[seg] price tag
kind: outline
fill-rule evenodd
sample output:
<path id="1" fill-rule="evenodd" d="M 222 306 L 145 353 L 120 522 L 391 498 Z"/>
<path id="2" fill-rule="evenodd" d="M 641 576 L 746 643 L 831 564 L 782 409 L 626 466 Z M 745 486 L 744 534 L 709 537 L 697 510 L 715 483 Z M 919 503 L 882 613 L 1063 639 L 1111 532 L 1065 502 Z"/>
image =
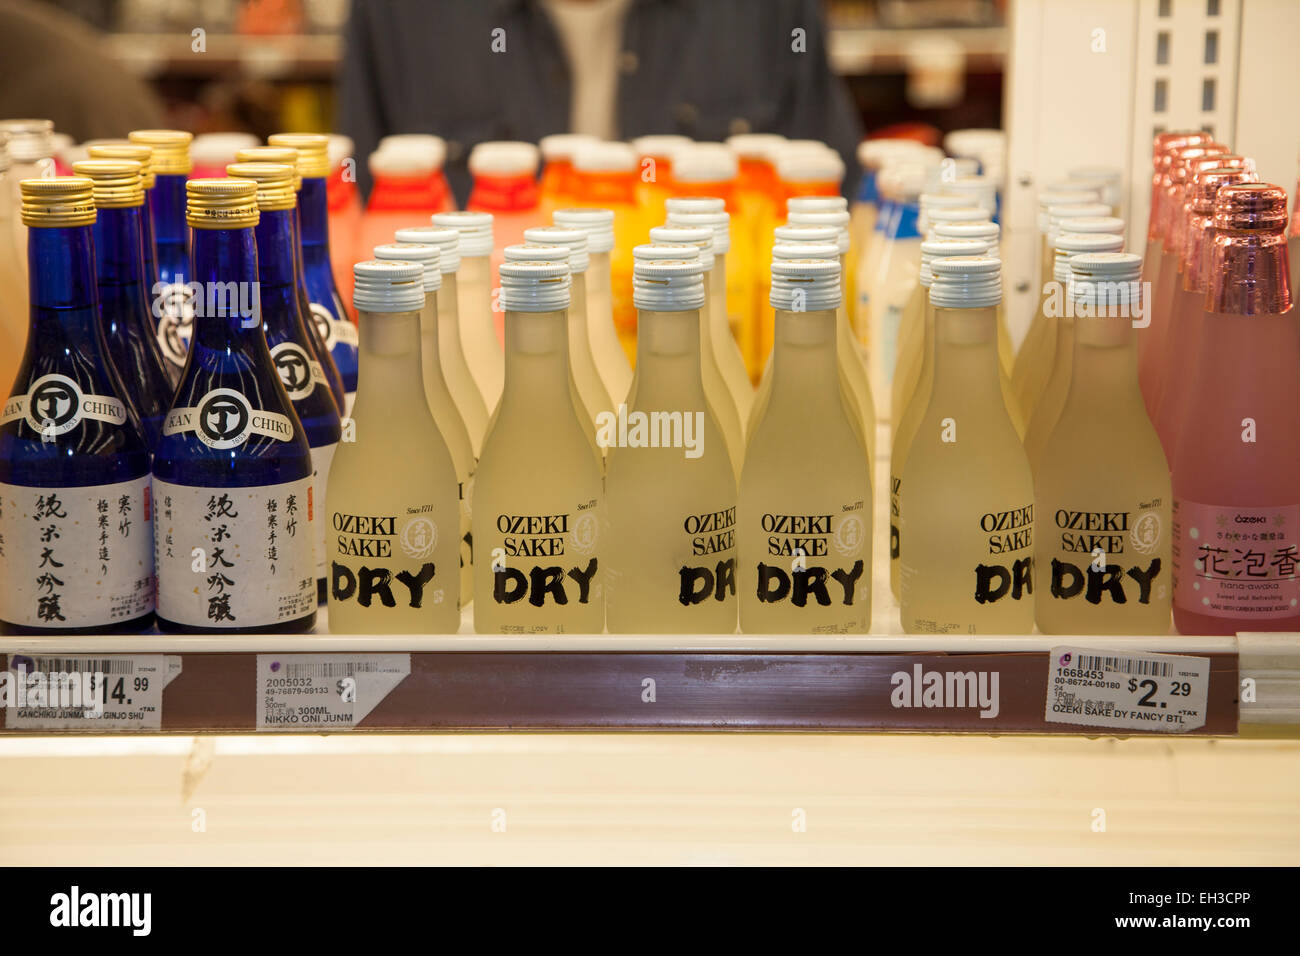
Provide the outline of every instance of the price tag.
<path id="1" fill-rule="evenodd" d="M 1204 726 L 1206 719 L 1210 658 L 1157 654 L 1125 654 L 1098 648 L 1056 647 L 1050 651 L 1045 721 L 1116 729 L 1182 733 Z"/>
<path id="2" fill-rule="evenodd" d="M 410 673 L 410 655 L 405 653 L 360 655 L 317 655 L 303 654 L 257 655 L 256 728 L 260 731 L 351 730 Z"/>
<path id="3" fill-rule="evenodd" d="M 81 658 L 60 658 L 11 655 L 6 676 L 10 685 L 7 701 L 6 723 L 9 728 L 28 730 L 72 730 L 84 733 L 114 730 L 156 731 L 161 729 L 163 690 L 182 671 L 182 658 L 178 655 L 109 655 Z"/>

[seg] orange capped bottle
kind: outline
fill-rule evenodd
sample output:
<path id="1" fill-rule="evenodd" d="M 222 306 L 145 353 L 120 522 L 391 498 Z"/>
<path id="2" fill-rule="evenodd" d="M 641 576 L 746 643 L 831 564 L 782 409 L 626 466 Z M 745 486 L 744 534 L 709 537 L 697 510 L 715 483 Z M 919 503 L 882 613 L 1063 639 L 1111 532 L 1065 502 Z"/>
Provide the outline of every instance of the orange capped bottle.
<path id="1" fill-rule="evenodd" d="M 573 154 L 580 146 L 600 142 L 596 137 L 584 134 L 559 133 L 542 137 L 538 144 L 543 163 L 539 186 L 539 203 L 544 217 L 548 217 L 557 209 L 571 205 L 574 200 L 573 167 L 572 162 Z"/>
<path id="2" fill-rule="evenodd" d="M 672 155 L 693 142 L 689 137 L 671 134 L 642 136 L 632 140 L 631 145 L 638 155 L 639 171 L 637 188 L 638 204 L 645 215 L 655 221 L 661 220 L 665 213 L 664 201 L 673 195 Z"/>
<path id="3" fill-rule="evenodd" d="M 494 141 L 477 144 L 470 153 L 468 165 L 473 178 L 473 187 L 466 206 L 466 210 L 492 213 L 496 246 L 493 256 L 492 289 L 501 287 L 497 271 L 504 260 L 504 246 L 523 243 L 524 230 L 544 223 L 539 204 L 539 192 L 536 176 L 540 153 L 535 145 L 523 142 Z"/>

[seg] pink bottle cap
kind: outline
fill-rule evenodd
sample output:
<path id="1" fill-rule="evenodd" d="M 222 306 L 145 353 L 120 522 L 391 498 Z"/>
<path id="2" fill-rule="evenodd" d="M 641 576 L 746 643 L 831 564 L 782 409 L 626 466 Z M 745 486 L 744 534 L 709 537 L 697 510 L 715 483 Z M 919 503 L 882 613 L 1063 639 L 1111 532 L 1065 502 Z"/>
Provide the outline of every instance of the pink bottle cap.
<path id="1" fill-rule="evenodd" d="M 1205 308 L 1208 312 L 1247 315 L 1282 314 L 1291 307 L 1285 230 L 1287 223 L 1287 193 L 1275 185 L 1238 183 L 1221 187 L 1215 199 L 1213 223 L 1215 230 Z"/>

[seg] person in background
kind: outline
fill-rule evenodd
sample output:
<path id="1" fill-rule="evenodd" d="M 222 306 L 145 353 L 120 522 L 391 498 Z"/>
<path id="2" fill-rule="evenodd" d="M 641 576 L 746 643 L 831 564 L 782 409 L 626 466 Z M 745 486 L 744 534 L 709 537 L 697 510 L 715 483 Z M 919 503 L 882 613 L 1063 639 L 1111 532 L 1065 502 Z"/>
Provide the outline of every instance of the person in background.
<path id="1" fill-rule="evenodd" d="M 624 140 L 642 135 L 672 133 L 712 142 L 743 132 L 777 132 L 788 137 L 822 139 L 840 152 L 849 171 L 858 168 L 853 153 L 862 132 L 844 84 L 829 71 L 820 0 L 484 0 L 430 3 L 425 0 L 357 1 L 352 6 L 340 79 L 340 130 L 354 139 L 362 188 L 370 189 L 365 159 L 384 135 L 407 132 L 435 133 L 448 140 L 447 173 L 461 206 L 471 187 L 466 161 L 473 145 L 486 140 L 539 140 L 547 134 L 566 131 Z"/>

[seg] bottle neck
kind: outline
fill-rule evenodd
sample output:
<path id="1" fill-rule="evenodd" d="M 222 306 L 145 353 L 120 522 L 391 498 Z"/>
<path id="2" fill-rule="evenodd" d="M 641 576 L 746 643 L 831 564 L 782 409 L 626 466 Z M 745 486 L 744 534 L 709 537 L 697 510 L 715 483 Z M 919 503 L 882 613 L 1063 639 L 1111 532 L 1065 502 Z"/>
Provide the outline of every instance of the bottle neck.
<path id="1" fill-rule="evenodd" d="M 97 281 L 95 271 L 93 228 L 88 226 L 28 228 L 28 248 L 30 305 L 29 342 L 35 345 L 62 343 L 65 349 L 71 347 L 80 352 L 96 351 L 103 339 L 99 337 Z"/>
<path id="2" fill-rule="evenodd" d="M 572 409 L 568 351 L 567 310 L 544 312 L 519 312 L 507 310 L 505 314 L 504 385 L 500 414 L 504 414 L 507 405 L 552 406 L 558 403 Z"/>
<path id="3" fill-rule="evenodd" d="M 490 256 L 462 256 L 458 273 L 459 284 L 481 289 L 484 296 L 490 300 L 491 292 L 490 286 L 491 264 Z"/>
<path id="4" fill-rule="evenodd" d="M 329 261 L 328 199 L 326 180 L 320 177 L 304 177 L 298 196 L 298 204 L 302 243 L 305 261 Z"/>
<path id="5" fill-rule="evenodd" d="M 156 248 L 156 240 L 150 196 L 152 195 L 153 189 L 146 190 L 146 202 L 141 211 L 140 224 L 142 242 L 144 275 L 146 279 L 146 285 L 151 286 L 157 277 Z"/>
<path id="6" fill-rule="evenodd" d="M 421 313 L 416 311 L 396 313 L 372 313 L 361 310 L 359 314 L 359 365 L 357 393 L 353 413 L 358 422 L 358 434 L 364 434 L 363 422 L 382 416 L 384 432 L 399 426 L 400 418 L 394 413 L 401 409 L 403 414 L 418 414 L 421 409 L 428 413 L 424 390 L 421 348 Z"/>
<path id="7" fill-rule="evenodd" d="M 186 196 L 185 185 L 186 179 L 185 175 L 158 174 L 156 178 L 156 185 L 147 194 L 156 242 L 160 244 L 186 244 L 189 229 L 185 218 Z"/>
<path id="8" fill-rule="evenodd" d="M 933 310 L 935 327 L 934 379 L 933 394 L 970 402 L 993 400 L 1001 402 L 996 339 L 996 307 L 958 309 L 935 306 Z"/>
<path id="9" fill-rule="evenodd" d="M 1212 313 L 1246 315 L 1280 314 L 1290 309 L 1289 270 L 1287 256 L 1287 243 L 1283 231 L 1269 232 L 1218 230 L 1213 238 L 1205 304 L 1206 311 Z"/>
<path id="10" fill-rule="evenodd" d="M 587 337 L 587 288 L 586 283 L 587 271 L 571 274 L 570 306 L 568 310 L 568 321 L 570 342 L 584 342 Z"/>
<path id="11" fill-rule="evenodd" d="M 258 278 L 263 288 L 268 290 L 284 286 L 295 285 L 295 231 L 294 226 L 295 214 L 293 209 L 261 211 L 255 233 L 257 254 Z"/>
<path id="12" fill-rule="evenodd" d="M 610 293 L 612 286 L 610 252 L 590 252 L 588 268 L 586 274 L 586 283 L 589 294 L 596 295 Z"/>
<path id="13" fill-rule="evenodd" d="M 643 410 L 672 409 L 684 402 L 695 405 L 703 395 L 701 363 L 701 310 L 661 311 L 638 309 L 637 361 L 632 392 L 637 407 Z"/>
<path id="14" fill-rule="evenodd" d="M 460 340 L 457 273 L 443 273 L 441 287 L 435 294 L 438 307 L 439 323 L 439 340 L 444 350 L 461 348 Z"/>
<path id="15" fill-rule="evenodd" d="M 1133 319 L 1127 308 L 1106 309 L 1113 314 L 1099 316 L 1079 315 L 1073 320 L 1074 340 L 1067 404 L 1084 403 L 1092 413 L 1099 415 L 1112 412 L 1127 413 L 1136 408 L 1144 408 L 1138 381 L 1137 349 L 1132 330 Z"/>
<path id="16" fill-rule="evenodd" d="M 237 229 L 194 229 L 191 258 L 197 291 L 194 301 L 195 312 L 193 345 L 216 351 L 253 351 L 259 343 L 265 349 L 264 333 L 260 321 L 260 303 L 258 281 L 258 259 L 254 227 Z"/>
<path id="17" fill-rule="evenodd" d="M 819 310 L 800 312 L 776 309 L 774 320 L 774 340 L 772 378 L 772 401 L 822 404 L 828 401 L 838 401 L 839 382 L 836 349 L 836 310 Z"/>
<path id="18" fill-rule="evenodd" d="M 425 303 L 420 315 L 420 325 L 421 347 L 432 359 L 429 373 L 439 378 L 443 377 L 439 363 L 440 351 L 440 318 L 438 310 L 438 291 L 428 291 L 425 296 Z"/>
<path id="19" fill-rule="evenodd" d="M 138 207 L 98 209 L 96 221 L 93 231 L 96 268 L 99 282 L 120 285 L 143 282 L 144 276 L 142 225 L 145 217 L 143 205 Z"/>

